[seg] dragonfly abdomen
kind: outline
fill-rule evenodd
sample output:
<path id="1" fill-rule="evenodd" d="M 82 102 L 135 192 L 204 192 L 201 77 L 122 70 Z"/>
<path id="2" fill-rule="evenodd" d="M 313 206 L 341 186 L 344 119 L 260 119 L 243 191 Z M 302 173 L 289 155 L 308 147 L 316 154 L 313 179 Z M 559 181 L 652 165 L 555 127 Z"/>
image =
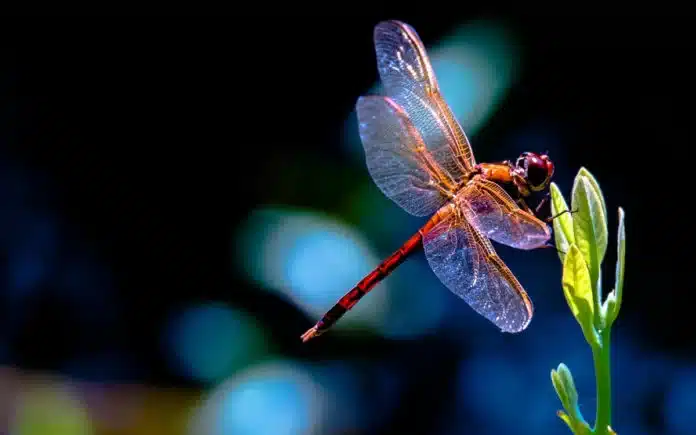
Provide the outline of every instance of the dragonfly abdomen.
<path id="1" fill-rule="evenodd" d="M 431 218 L 396 251 L 384 260 L 349 291 L 324 315 L 320 321 L 302 335 L 302 340 L 306 341 L 325 332 L 332 326 L 365 295 L 390 274 L 412 254 L 422 247 L 423 236 L 451 213 L 452 208 L 448 204 L 435 213 Z"/>

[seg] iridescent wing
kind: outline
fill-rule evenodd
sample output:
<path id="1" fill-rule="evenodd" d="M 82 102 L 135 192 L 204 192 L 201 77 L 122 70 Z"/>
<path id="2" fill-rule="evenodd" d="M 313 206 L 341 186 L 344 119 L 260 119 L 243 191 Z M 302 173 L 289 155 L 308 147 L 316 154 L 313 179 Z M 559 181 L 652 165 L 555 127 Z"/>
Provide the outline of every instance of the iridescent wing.
<path id="1" fill-rule="evenodd" d="M 426 256 L 432 270 L 444 285 L 464 300 L 478 313 L 493 323 L 504 332 L 520 332 L 528 326 L 533 314 L 533 306 L 529 297 L 516 278 L 495 252 L 489 241 L 470 221 L 470 211 L 463 214 L 453 212 L 424 236 L 423 243 Z"/>
<path id="2" fill-rule="evenodd" d="M 359 125 L 359 131 L 365 152 L 368 170 L 376 184 L 384 194 L 412 215 L 423 216 L 432 214 L 445 203 L 446 197 L 441 193 L 442 189 L 453 190 L 456 184 L 440 167 L 425 146 L 420 134 L 402 108 L 388 97 L 376 96 L 368 96 L 359 98 L 356 106 Z"/>
<path id="3" fill-rule="evenodd" d="M 424 142 L 435 160 L 453 179 L 458 180 L 472 171 L 476 163 L 468 140 L 464 132 L 441 95 L 434 73 L 422 42 L 413 28 L 406 24 L 398 21 L 383 21 L 374 28 L 374 40 L 379 74 L 387 95 L 404 109 L 421 135 Z"/>
<path id="4" fill-rule="evenodd" d="M 501 187 L 492 181 L 476 176 L 458 193 L 456 201 L 460 207 L 471 210 L 471 222 L 482 234 L 495 241 L 519 249 L 534 249 L 542 246 L 551 238 L 551 232 L 548 225 L 531 214 L 521 209 Z"/>

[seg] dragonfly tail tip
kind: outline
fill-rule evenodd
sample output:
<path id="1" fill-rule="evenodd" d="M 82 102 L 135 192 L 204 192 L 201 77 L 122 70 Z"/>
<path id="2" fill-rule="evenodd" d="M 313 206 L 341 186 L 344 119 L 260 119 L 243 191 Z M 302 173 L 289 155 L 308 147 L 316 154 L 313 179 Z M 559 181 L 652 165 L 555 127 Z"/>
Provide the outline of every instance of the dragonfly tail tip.
<path id="1" fill-rule="evenodd" d="M 301 337 L 303 343 L 307 342 L 308 341 L 319 334 L 317 334 L 318 331 L 316 327 L 316 325 L 305 332 Z"/>

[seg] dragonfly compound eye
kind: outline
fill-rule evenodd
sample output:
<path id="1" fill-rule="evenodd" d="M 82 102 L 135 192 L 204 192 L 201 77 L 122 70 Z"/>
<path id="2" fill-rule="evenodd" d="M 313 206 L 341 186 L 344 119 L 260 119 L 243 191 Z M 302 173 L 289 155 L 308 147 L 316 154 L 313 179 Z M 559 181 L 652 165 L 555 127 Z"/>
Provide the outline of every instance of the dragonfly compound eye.
<path id="1" fill-rule="evenodd" d="M 526 156 L 527 164 L 527 181 L 532 188 L 544 188 L 549 181 L 553 165 L 549 166 L 549 161 L 535 154 L 531 153 Z"/>

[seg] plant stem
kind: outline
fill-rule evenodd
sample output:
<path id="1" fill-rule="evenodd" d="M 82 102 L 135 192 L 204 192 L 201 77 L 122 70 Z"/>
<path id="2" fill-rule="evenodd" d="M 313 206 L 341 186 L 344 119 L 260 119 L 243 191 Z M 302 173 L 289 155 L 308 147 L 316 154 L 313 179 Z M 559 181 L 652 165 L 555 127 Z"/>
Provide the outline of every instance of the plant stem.
<path id="1" fill-rule="evenodd" d="M 610 361 L 610 339 L 611 327 L 602 330 L 599 335 L 599 342 L 592 346 L 593 357 L 595 369 L 597 401 L 596 419 L 593 431 L 594 435 L 608 435 L 608 428 L 611 423 L 611 384 Z"/>

